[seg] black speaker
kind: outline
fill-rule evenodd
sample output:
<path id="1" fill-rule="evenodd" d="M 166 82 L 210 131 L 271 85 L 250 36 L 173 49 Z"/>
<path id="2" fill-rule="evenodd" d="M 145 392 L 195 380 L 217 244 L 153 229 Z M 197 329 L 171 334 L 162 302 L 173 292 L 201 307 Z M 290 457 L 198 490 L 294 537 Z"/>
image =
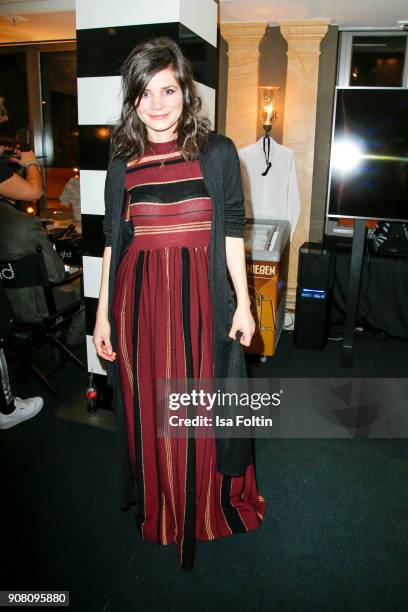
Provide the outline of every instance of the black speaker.
<path id="1" fill-rule="evenodd" d="M 322 349 L 327 345 L 329 321 L 329 312 L 334 274 L 334 253 L 326 249 L 319 243 L 306 242 L 299 248 L 299 260 L 294 333 L 294 343 L 296 347 L 310 349 Z"/>

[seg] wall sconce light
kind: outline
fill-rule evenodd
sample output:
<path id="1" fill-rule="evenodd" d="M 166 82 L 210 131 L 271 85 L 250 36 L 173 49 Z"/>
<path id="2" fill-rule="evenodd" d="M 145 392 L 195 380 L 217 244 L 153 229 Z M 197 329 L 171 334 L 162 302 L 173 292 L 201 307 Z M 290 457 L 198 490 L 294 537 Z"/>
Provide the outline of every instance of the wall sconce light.
<path id="1" fill-rule="evenodd" d="M 277 86 L 259 86 L 261 97 L 261 121 L 264 130 L 263 145 L 263 151 L 265 156 L 266 168 L 261 174 L 266 177 L 272 165 L 270 159 L 271 139 L 269 135 L 273 123 L 277 122 L 278 116 L 276 109 L 276 96 L 281 87 Z"/>
<path id="2" fill-rule="evenodd" d="M 280 89 L 280 86 L 260 86 L 261 100 L 261 122 L 263 126 L 265 132 L 265 136 L 268 137 L 273 123 L 277 122 L 278 116 L 276 109 L 276 98 L 277 94 Z"/>

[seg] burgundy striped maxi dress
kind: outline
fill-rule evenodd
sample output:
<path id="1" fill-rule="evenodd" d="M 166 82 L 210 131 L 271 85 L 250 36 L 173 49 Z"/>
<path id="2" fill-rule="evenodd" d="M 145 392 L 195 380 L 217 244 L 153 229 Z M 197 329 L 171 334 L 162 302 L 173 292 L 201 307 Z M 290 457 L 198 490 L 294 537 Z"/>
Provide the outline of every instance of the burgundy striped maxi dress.
<path id="1" fill-rule="evenodd" d="M 212 316 L 209 285 L 209 248 L 212 211 L 212 203 L 205 186 L 198 160 L 187 163 L 176 149 L 174 141 L 148 144 L 144 157 L 138 162 L 130 161 L 127 166 L 126 181 L 127 201 L 124 214 L 133 222 L 134 237 L 120 264 L 116 277 L 113 309 L 115 326 L 118 342 L 117 353 L 131 465 L 138 495 L 137 525 L 143 538 L 163 544 L 176 543 L 182 569 L 191 569 L 193 565 L 195 540 L 208 540 L 256 529 L 264 518 L 265 500 L 258 492 L 253 465 L 248 466 L 244 475 L 235 478 L 224 475 L 216 470 L 216 449 L 214 437 L 156 436 L 156 406 L 157 380 L 192 378 L 212 379 L 214 375 L 212 352 Z"/>

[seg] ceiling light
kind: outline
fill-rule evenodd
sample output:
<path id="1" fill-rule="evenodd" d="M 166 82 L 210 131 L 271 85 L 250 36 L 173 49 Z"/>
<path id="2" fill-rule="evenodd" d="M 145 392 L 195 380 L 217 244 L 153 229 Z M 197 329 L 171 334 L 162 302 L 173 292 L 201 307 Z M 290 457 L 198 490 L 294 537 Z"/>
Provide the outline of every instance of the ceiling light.
<path id="1" fill-rule="evenodd" d="M 19 23 L 26 22 L 29 20 L 28 19 L 22 16 L 14 15 L 10 15 L 8 16 L 4 16 L 3 18 L 14 25 L 16 25 Z"/>

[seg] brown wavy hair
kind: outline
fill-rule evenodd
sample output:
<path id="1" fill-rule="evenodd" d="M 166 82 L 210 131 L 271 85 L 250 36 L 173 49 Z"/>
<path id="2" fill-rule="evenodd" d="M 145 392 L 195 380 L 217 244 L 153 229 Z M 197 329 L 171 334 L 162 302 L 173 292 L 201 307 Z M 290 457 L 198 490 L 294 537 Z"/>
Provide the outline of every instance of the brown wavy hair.
<path id="1" fill-rule="evenodd" d="M 193 81 L 193 73 L 191 64 L 174 41 L 167 37 L 159 37 L 137 45 L 130 53 L 121 67 L 123 102 L 119 122 L 111 129 L 110 158 L 118 157 L 125 160 L 132 158 L 139 158 L 143 156 L 147 139 L 147 131 L 145 125 L 139 118 L 135 109 L 135 101 L 139 100 L 153 76 L 164 69 L 170 68 L 182 91 L 183 99 L 183 109 L 178 124 L 178 143 L 181 153 L 186 160 L 197 159 L 199 151 L 206 150 L 211 129 L 210 121 L 207 117 L 199 116 L 202 104 Z"/>

